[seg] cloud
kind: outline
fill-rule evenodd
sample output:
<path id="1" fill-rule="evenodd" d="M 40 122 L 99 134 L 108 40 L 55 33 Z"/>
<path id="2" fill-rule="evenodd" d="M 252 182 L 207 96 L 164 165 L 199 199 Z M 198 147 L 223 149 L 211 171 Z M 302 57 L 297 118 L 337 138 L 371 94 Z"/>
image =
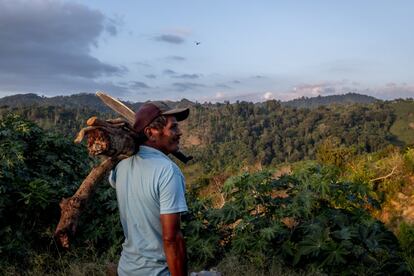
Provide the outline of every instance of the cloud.
<path id="1" fill-rule="evenodd" d="M 322 72 L 328 73 L 339 74 L 343 75 L 356 74 L 364 72 L 370 68 L 374 67 L 379 65 L 377 64 L 371 60 L 365 59 L 337 59 L 339 60 L 335 60 L 325 63 L 321 64 L 322 66 Z"/>
<path id="2" fill-rule="evenodd" d="M 183 44 L 185 41 L 185 39 L 181 36 L 173 34 L 160 34 L 162 35 L 155 36 L 154 39 L 156 41 L 168 43 L 173 44 Z"/>
<path id="3" fill-rule="evenodd" d="M 181 62 L 186 60 L 186 58 L 185 57 L 173 55 L 174 56 L 170 56 L 166 57 L 166 60 L 172 61 L 176 61 Z"/>
<path id="4" fill-rule="evenodd" d="M 177 82 L 172 84 L 174 88 L 178 91 L 184 91 L 193 90 L 198 88 L 202 88 L 206 87 L 205 85 L 197 83 L 187 82 Z"/>
<path id="5" fill-rule="evenodd" d="M 9 89 L 13 91 L 20 91 L 41 80 L 43 81 L 43 90 L 48 90 L 52 88 L 60 90 L 67 90 L 71 85 L 71 79 L 73 83 L 73 89 L 78 88 L 82 84 L 86 88 L 98 84 L 94 79 L 104 76 L 118 76 L 124 74 L 127 70 L 126 68 L 105 63 L 91 55 L 92 48 L 99 46 L 99 38 L 106 34 L 112 36 L 116 35 L 118 27 L 114 21 L 108 18 L 99 11 L 91 9 L 81 4 L 57 1 L 41 0 L 2 0 L 0 4 L 0 26 L 2 26 L 0 33 L 0 78 L 3 80 L 0 85 L 0 90 Z"/>
<path id="6" fill-rule="evenodd" d="M 203 101 L 210 102 L 224 102 L 228 101 L 233 103 L 234 102 L 239 101 L 260 102 L 264 100 L 262 92 L 257 92 L 235 93 L 225 93 L 221 91 L 220 91 L 213 95 L 208 95 L 201 97 L 202 102 Z"/>
<path id="7" fill-rule="evenodd" d="M 196 74 L 183 74 L 179 75 L 173 76 L 174 78 L 189 79 L 196 79 L 200 78 L 200 75 Z"/>
<path id="8" fill-rule="evenodd" d="M 165 69 L 164 71 L 163 69 L 163 74 L 168 75 L 175 75 L 176 73 L 176 72 L 170 69 Z"/>
<path id="9" fill-rule="evenodd" d="M 327 84 L 325 83 L 319 83 L 315 84 L 301 84 L 297 86 L 293 87 L 293 93 L 298 95 L 299 97 L 303 96 L 312 97 L 321 95 Z"/>
<path id="10" fill-rule="evenodd" d="M 250 93 L 246 93 L 234 94 L 226 96 L 220 99 L 220 101 L 227 101 L 231 102 L 242 101 L 255 102 L 259 102 L 263 101 L 263 94 L 258 92 L 254 92 Z"/>
<path id="11" fill-rule="evenodd" d="M 175 28 L 170 28 L 163 30 L 163 33 L 174 34 L 174 35 L 183 36 L 188 36 L 192 34 L 192 30 L 188 28 L 182 27 L 173 27 Z"/>
<path id="12" fill-rule="evenodd" d="M 144 76 L 147 78 L 150 79 L 155 79 L 158 77 L 154 74 L 148 74 Z"/>
<path id="13" fill-rule="evenodd" d="M 347 81 L 349 80 L 343 80 L 339 81 L 321 82 L 316 83 L 306 84 L 300 84 L 296 86 L 290 91 L 285 95 L 289 95 L 288 98 L 293 99 L 291 98 L 307 97 L 324 96 L 338 94 L 342 94 L 350 92 L 356 92 L 359 85 L 358 83 Z"/>
<path id="14" fill-rule="evenodd" d="M 381 99 L 388 100 L 398 98 L 414 98 L 414 84 L 400 83 L 402 84 L 394 83 L 388 83 L 383 86 L 375 87 L 371 89 L 368 89 L 365 91 L 367 95 L 368 94 L 373 95 L 373 96 Z"/>
<path id="15" fill-rule="evenodd" d="M 130 88 L 135 89 L 146 89 L 150 88 L 146 83 L 137 81 L 133 81 L 135 82 L 131 82 L 130 87 Z"/>
<path id="16" fill-rule="evenodd" d="M 140 67 L 146 67 L 147 68 L 152 67 L 149 63 L 143 62 L 135 62 L 134 64 Z"/>
<path id="17" fill-rule="evenodd" d="M 240 84 L 242 82 L 238 80 L 233 80 L 232 83 L 236 84 Z"/>
<path id="18" fill-rule="evenodd" d="M 217 92 L 215 96 L 216 99 L 220 99 L 224 98 L 224 93 L 220 92 Z"/>
<path id="19" fill-rule="evenodd" d="M 300 84 L 294 87 L 290 90 L 278 93 L 277 97 L 283 100 L 290 100 L 302 97 L 308 97 L 323 96 L 344 94 L 352 92 L 353 93 L 358 93 L 372 96 L 380 99 L 387 100 L 398 98 L 414 98 L 414 84 L 400 83 L 391 82 L 380 86 L 372 87 L 363 87 L 363 85 L 357 82 L 346 80 L 342 80 L 340 81 L 321 82 L 310 84 Z"/>
<path id="20" fill-rule="evenodd" d="M 13 75 L 6 75 L 0 74 L 0 97 L 13 94 L 30 92 L 48 96 L 61 95 L 66 95 L 76 93 L 93 93 L 99 90 L 111 92 L 111 95 L 117 96 L 126 95 L 128 92 L 128 88 L 121 84 L 117 84 L 110 82 L 97 81 L 84 78 L 76 78 L 61 76 L 50 78 L 46 76 L 40 76 L 29 80 L 25 77 Z"/>
<path id="21" fill-rule="evenodd" d="M 273 93 L 271 92 L 267 92 L 263 95 L 263 99 L 265 100 L 269 100 L 274 99 Z"/>
<path id="22" fill-rule="evenodd" d="M 231 87 L 225 84 L 216 84 L 215 87 L 225 89 L 231 89 Z"/>

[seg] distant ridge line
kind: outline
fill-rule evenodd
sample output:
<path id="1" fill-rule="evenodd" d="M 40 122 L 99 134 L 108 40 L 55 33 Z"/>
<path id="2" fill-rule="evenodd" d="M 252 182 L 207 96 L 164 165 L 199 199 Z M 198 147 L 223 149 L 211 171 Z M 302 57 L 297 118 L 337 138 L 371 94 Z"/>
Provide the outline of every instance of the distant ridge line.
<path id="1" fill-rule="evenodd" d="M 363 104 L 367 104 L 379 101 L 381 100 L 371 96 L 355 93 L 350 92 L 345 94 L 338 95 L 318 96 L 309 98 L 307 97 L 303 97 L 284 102 L 282 102 L 282 105 L 298 108 L 316 108 L 320 106 L 335 104 L 341 104 L 339 105 L 358 103 Z"/>
<path id="2" fill-rule="evenodd" d="M 93 94 L 85 93 L 74 94 L 66 96 L 60 96 L 48 97 L 42 96 L 32 93 L 26 94 L 17 94 L 0 98 L 0 107 L 26 107 L 35 105 L 40 106 L 61 106 L 75 108 L 87 108 L 94 109 L 101 112 L 107 112 L 108 108 Z M 289 101 L 281 102 L 282 105 L 297 108 L 315 108 L 322 105 L 339 104 L 350 104 L 354 103 L 369 104 L 380 100 L 374 97 L 356 93 L 346 93 L 348 94 L 310 97 L 303 97 L 295 99 Z M 183 99 L 180 101 L 168 101 L 169 104 L 173 106 L 190 106 L 198 104 L 187 99 Z M 135 110 L 144 103 L 140 102 L 135 102 L 123 101 L 126 105 Z"/>

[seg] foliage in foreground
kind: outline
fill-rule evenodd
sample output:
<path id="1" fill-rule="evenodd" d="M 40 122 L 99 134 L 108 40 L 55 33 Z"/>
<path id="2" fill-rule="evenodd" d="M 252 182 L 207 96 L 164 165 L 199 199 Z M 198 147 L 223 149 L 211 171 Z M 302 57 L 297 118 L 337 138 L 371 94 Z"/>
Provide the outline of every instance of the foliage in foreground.
<path id="1" fill-rule="evenodd" d="M 64 197 L 72 196 L 90 169 L 92 163 L 83 147 L 74 145 L 72 141 L 56 134 L 47 133 L 31 122 L 27 121 L 16 115 L 10 115 L 0 121 L 0 256 L 0 275 L 6 267 L 17 265 L 15 269 L 23 271 L 38 266 L 40 261 L 49 255 L 48 269 L 53 272 L 60 263 L 56 261 L 50 261 L 60 256 L 52 237 L 55 228 L 60 216 L 59 202 Z M 99 249 L 97 253 L 105 251 L 107 255 L 116 256 L 122 236 L 116 206 L 113 189 L 101 185 L 98 189 L 97 195 L 87 207 L 82 216 L 76 240 L 73 246 L 81 251 L 91 247 Z"/>
<path id="2" fill-rule="evenodd" d="M 218 265 L 221 269 L 239 274 L 241 270 L 231 270 L 228 265 L 235 264 L 246 268 L 244 272 L 255 271 L 259 274 L 282 269 L 302 273 L 298 268 L 304 269 L 308 273 L 344 273 L 344 267 L 354 267 L 349 274 L 404 273 L 406 266 L 400 257 L 401 251 L 394 235 L 385 229 L 381 223 L 370 216 L 367 209 L 378 207 L 376 195 L 363 181 L 345 182 L 339 180 L 336 167 L 312 165 L 280 179 L 274 179 L 270 173 L 245 174 L 228 180 L 223 189 L 226 201 L 222 209 L 212 209 L 208 200 L 196 198 L 196 190 L 191 192 L 187 202 L 191 205 L 190 220 L 185 223 L 185 232 L 192 267 L 210 267 Z M 96 195 L 84 213 L 72 251 L 65 254 L 57 251 L 50 237 L 59 218 L 58 203 L 62 197 L 71 196 L 90 168 L 91 162 L 84 150 L 58 135 L 46 133 L 35 125 L 16 116 L 10 116 L 0 121 L 0 251 L 0 274 L 13 274 L 22 272 L 46 275 L 67 275 L 82 268 L 81 274 L 103 274 L 106 260 L 116 260 L 123 239 L 116 208 L 114 190 L 106 185 L 100 185 Z M 403 246 L 405 259 L 409 261 L 413 254 L 409 249 L 413 241 L 411 228 L 401 229 L 400 238 L 405 241 Z M 274 259 L 280 262 L 275 266 Z M 88 266 L 89 262 L 97 264 Z"/>
<path id="3" fill-rule="evenodd" d="M 392 232 L 388 231 L 382 223 L 371 216 L 368 210 L 379 206 L 374 193 L 363 183 L 340 182 L 338 178 L 338 171 L 331 167 L 322 167 L 318 165 L 311 165 L 288 176 L 283 176 L 279 179 L 273 179 L 270 173 L 264 172 L 253 174 L 246 174 L 228 179 L 223 188 L 227 203 L 220 209 L 211 209 L 207 200 L 199 201 L 190 198 L 192 214 L 185 228 L 188 239 L 188 249 L 191 260 L 196 260 L 196 266 L 213 266 L 221 256 L 231 255 L 238 256 L 251 265 L 258 268 L 268 267 L 275 257 L 288 267 L 304 269 L 309 272 L 320 271 L 331 274 L 336 273 L 355 275 L 380 273 L 407 274 L 407 266 L 401 257 L 401 250 L 397 239 Z M 353 271 L 343 271 L 351 266 Z"/>

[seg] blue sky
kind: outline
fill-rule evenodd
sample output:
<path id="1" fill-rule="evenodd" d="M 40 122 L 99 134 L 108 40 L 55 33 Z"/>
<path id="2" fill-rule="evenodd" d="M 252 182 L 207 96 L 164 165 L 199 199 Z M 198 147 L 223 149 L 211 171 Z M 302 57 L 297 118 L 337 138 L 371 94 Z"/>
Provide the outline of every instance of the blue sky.
<path id="1" fill-rule="evenodd" d="M 413 1 L 387 1 L 383 0 L 345 1 L 251 1 L 243 0 L 141 1 L 125 0 L 121 1 L 97 0 L 73 1 L 35 0 L 0 0 L 0 96 L 30 92 L 48 96 L 103 90 L 124 100 L 139 101 L 159 99 L 178 100 L 184 98 L 200 102 L 234 100 L 262 101 L 269 99 L 287 100 L 303 96 L 331 95 L 352 92 L 367 94 L 383 99 L 414 97 L 414 34 Z"/>

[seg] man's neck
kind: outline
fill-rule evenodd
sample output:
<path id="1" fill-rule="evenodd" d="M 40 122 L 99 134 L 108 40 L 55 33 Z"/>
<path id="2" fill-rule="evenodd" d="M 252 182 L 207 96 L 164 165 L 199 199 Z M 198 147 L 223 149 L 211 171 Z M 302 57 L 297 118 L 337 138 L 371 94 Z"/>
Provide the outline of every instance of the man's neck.
<path id="1" fill-rule="evenodd" d="M 169 154 L 165 152 L 160 148 L 159 148 L 157 144 L 154 143 L 149 140 L 147 140 L 147 141 L 142 144 L 142 145 L 156 149 L 160 151 L 166 155 L 167 155 Z"/>

